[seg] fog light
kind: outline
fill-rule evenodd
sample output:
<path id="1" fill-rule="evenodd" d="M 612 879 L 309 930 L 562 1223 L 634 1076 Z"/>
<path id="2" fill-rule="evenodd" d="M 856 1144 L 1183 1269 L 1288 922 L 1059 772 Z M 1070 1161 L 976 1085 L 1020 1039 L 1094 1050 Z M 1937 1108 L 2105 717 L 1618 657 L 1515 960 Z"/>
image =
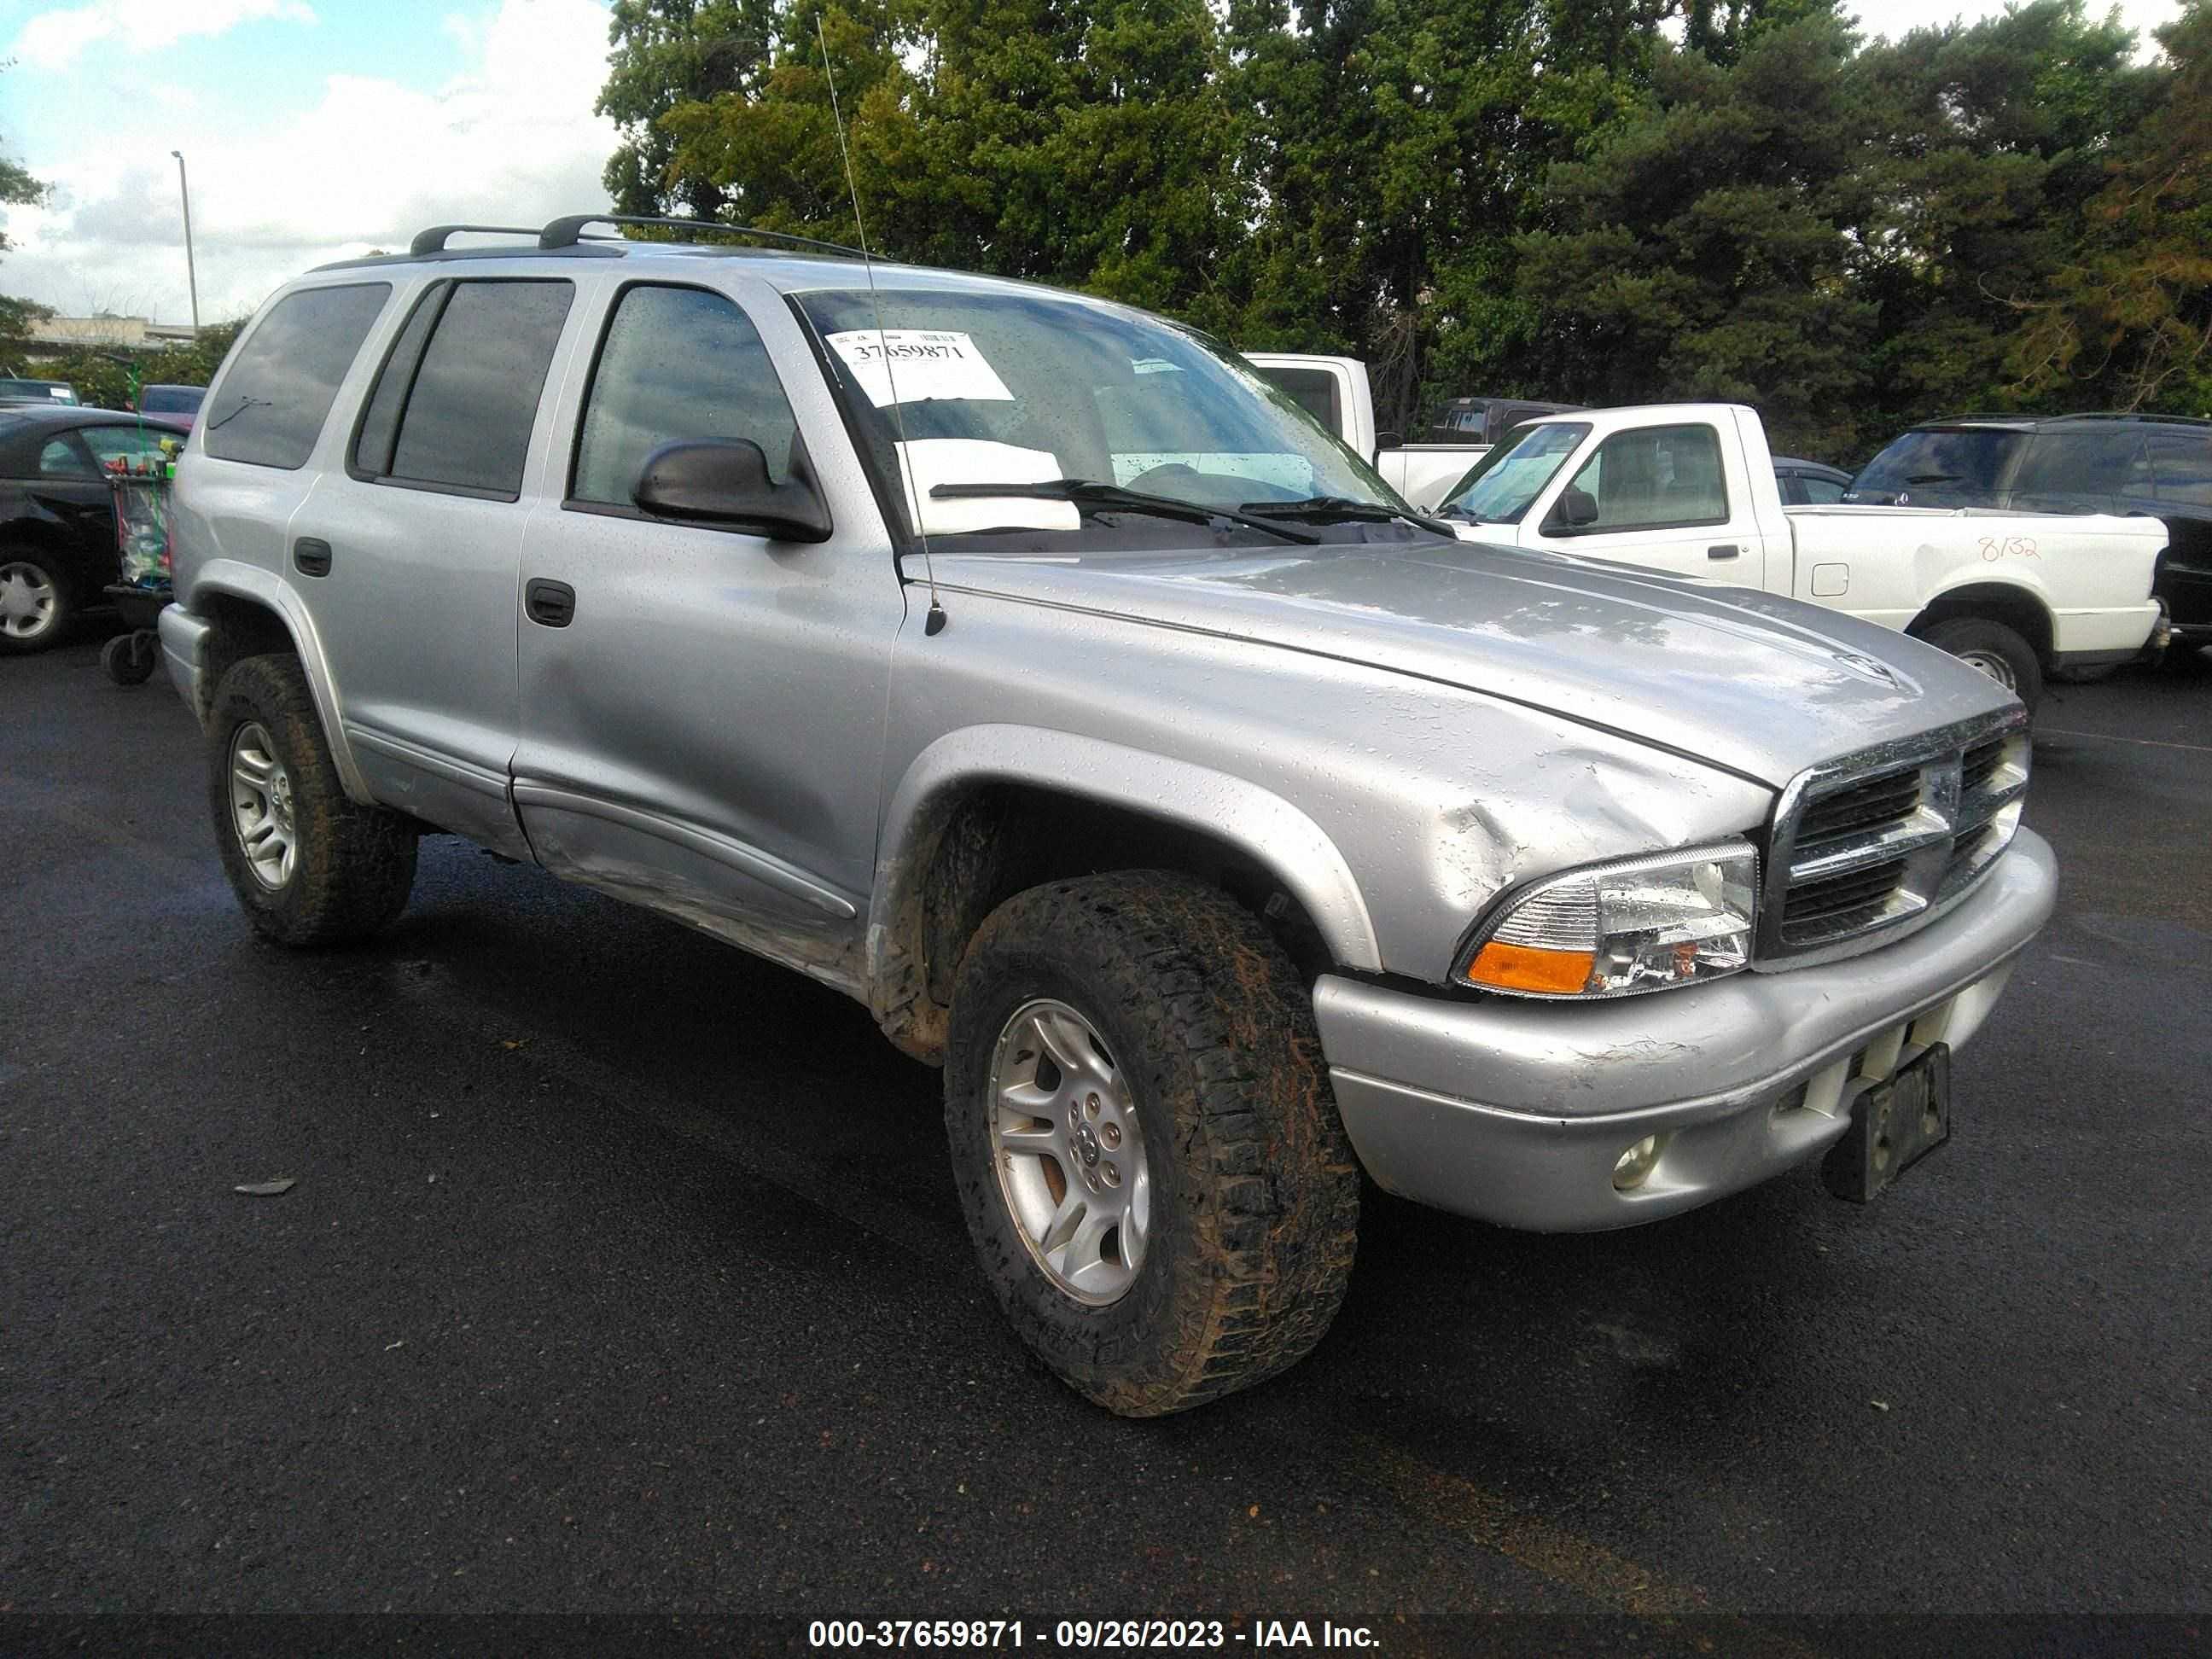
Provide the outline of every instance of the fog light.
<path id="1" fill-rule="evenodd" d="M 1612 1179 L 1616 1190 L 1625 1192 L 1633 1190 L 1644 1183 L 1657 1164 L 1662 1146 L 1661 1137 L 1655 1135 L 1646 1137 L 1630 1146 L 1617 1159 Z"/>

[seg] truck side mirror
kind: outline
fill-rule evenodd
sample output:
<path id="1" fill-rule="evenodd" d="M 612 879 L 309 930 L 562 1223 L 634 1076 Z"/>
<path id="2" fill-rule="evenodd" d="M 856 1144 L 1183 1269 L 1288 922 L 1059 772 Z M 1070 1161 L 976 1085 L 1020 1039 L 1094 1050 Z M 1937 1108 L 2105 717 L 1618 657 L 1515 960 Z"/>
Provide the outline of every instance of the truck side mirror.
<path id="1" fill-rule="evenodd" d="M 672 442 L 657 447 L 647 456 L 632 495 L 636 506 L 652 516 L 748 531 L 773 539 L 817 542 L 829 538 L 832 526 L 826 507 L 811 488 L 797 478 L 778 486 L 770 481 L 765 455 L 758 444 L 746 439 L 712 438 Z"/>
<path id="2" fill-rule="evenodd" d="M 1572 532 L 1595 524 L 1599 517 L 1599 507 L 1593 495 L 1579 488 L 1570 486 L 1561 493 L 1552 516 L 1554 529 Z"/>
<path id="3" fill-rule="evenodd" d="M 1385 430 L 1376 434 L 1376 453 L 1377 459 L 1385 449 L 1402 447 L 1403 441 L 1401 434 L 1396 432 Z"/>

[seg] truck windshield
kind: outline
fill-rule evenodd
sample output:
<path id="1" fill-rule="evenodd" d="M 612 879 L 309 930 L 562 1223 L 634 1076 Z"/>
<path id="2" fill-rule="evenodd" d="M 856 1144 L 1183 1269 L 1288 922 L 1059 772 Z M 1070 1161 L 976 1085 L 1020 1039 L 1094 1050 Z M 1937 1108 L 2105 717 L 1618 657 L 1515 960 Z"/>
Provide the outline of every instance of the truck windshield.
<path id="1" fill-rule="evenodd" d="M 884 493 L 931 537 L 1017 537 L 1024 547 L 1054 532 L 1082 547 L 1158 544 L 1198 532 L 1240 541 L 1432 539 L 1434 532 L 1395 520 L 1410 509 L 1370 467 L 1287 394 L 1193 331 L 1118 306 L 1049 294 L 858 289 L 799 293 L 793 301 L 814 328 Z M 1255 511 L 1293 522 L 1305 535 L 1286 536 L 1258 520 Z"/>
<path id="2" fill-rule="evenodd" d="M 1516 524 L 1591 428 L 1585 422 L 1559 422 L 1524 428 L 1490 451 L 1460 482 L 1439 511 L 1439 516 L 1479 523 Z"/>
<path id="3" fill-rule="evenodd" d="M 2028 435 L 2021 431 L 1993 428 L 1929 428 L 1909 432 L 1887 447 L 1859 473 L 1845 499 L 1856 503 L 1939 506 L 1994 506 L 2001 481 Z"/>

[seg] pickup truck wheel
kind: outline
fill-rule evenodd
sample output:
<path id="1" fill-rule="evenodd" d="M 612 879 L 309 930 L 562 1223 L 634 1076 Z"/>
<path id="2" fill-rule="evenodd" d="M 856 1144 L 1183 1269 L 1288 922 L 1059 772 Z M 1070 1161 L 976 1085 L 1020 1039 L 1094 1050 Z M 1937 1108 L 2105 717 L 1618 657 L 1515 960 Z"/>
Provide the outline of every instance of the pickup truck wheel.
<path id="1" fill-rule="evenodd" d="M 2039 701 L 2043 687 L 2042 672 L 2034 651 L 2022 636 L 2002 623 L 1977 617 L 1944 622 L 1929 629 L 1924 637 L 1929 642 L 1960 659 L 2014 692 L 2032 712 Z"/>
<path id="2" fill-rule="evenodd" d="M 216 692 L 209 733 L 210 799 L 221 862 L 255 931 L 278 943 L 296 947 L 343 943 L 365 937 L 396 917 L 407 902 L 416 864 L 416 838 L 411 825 L 396 814 L 356 805 L 343 794 L 301 665 L 289 655 L 262 655 L 240 660 L 224 675 Z"/>
<path id="3" fill-rule="evenodd" d="M 43 650 L 56 642 L 66 630 L 75 606 L 68 584 L 44 556 L 31 552 L 0 551 L 0 653 L 26 653 Z"/>
<path id="4" fill-rule="evenodd" d="M 1285 956 L 1255 920 L 1218 890 L 1176 872 L 1135 872 L 1052 883 L 1012 897 L 987 920 L 965 953 L 954 990 L 945 1079 L 947 1123 L 956 1178 L 969 1230 L 993 1290 L 1019 1335 L 1079 1393 L 1124 1416 L 1154 1416 L 1190 1407 L 1273 1376 L 1305 1356 L 1325 1332 L 1342 1299 L 1355 1252 L 1359 1172 L 1334 1104 L 1306 992 Z"/>

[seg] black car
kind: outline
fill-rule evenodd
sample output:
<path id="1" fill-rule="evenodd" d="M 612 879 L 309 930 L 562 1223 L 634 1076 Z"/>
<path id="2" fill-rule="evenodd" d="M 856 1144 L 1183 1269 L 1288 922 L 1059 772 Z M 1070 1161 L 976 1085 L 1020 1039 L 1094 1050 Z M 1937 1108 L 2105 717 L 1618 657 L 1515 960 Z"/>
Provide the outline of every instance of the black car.
<path id="1" fill-rule="evenodd" d="M 2191 645 L 2212 644 L 2212 420 L 2162 416 L 2081 414 L 2053 417 L 1999 416 L 1960 417 L 1918 426 L 1889 444 L 1859 473 L 1844 498 L 1846 501 L 1948 507 L 1991 507 L 2017 512 L 2106 513 L 2159 516 L 2167 526 L 2171 545 L 2160 560 L 2153 591 L 2166 605 L 2178 638 Z"/>
<path id="2" fill-rule="evenodd" d="M 117 580 L 118 563 L 112 503 L 106 469 L 112 460 L 157 458 L 161 439 L 182 439 L 190 423 L 173 416 L 140 416 L 91 408 L 0 407 L 0 653 L 28 653 L 53 644 L 76 609 L 100 602 L 103 587 Z"/>
<path id="3" fill-rule="evenodd" d="M 1774 456 L 1771 462 L 1784 505 L 1832 505 L 1842 500 L 1851 482 L 1851 475 L 1840 468 L 1804 459 Z"/>

